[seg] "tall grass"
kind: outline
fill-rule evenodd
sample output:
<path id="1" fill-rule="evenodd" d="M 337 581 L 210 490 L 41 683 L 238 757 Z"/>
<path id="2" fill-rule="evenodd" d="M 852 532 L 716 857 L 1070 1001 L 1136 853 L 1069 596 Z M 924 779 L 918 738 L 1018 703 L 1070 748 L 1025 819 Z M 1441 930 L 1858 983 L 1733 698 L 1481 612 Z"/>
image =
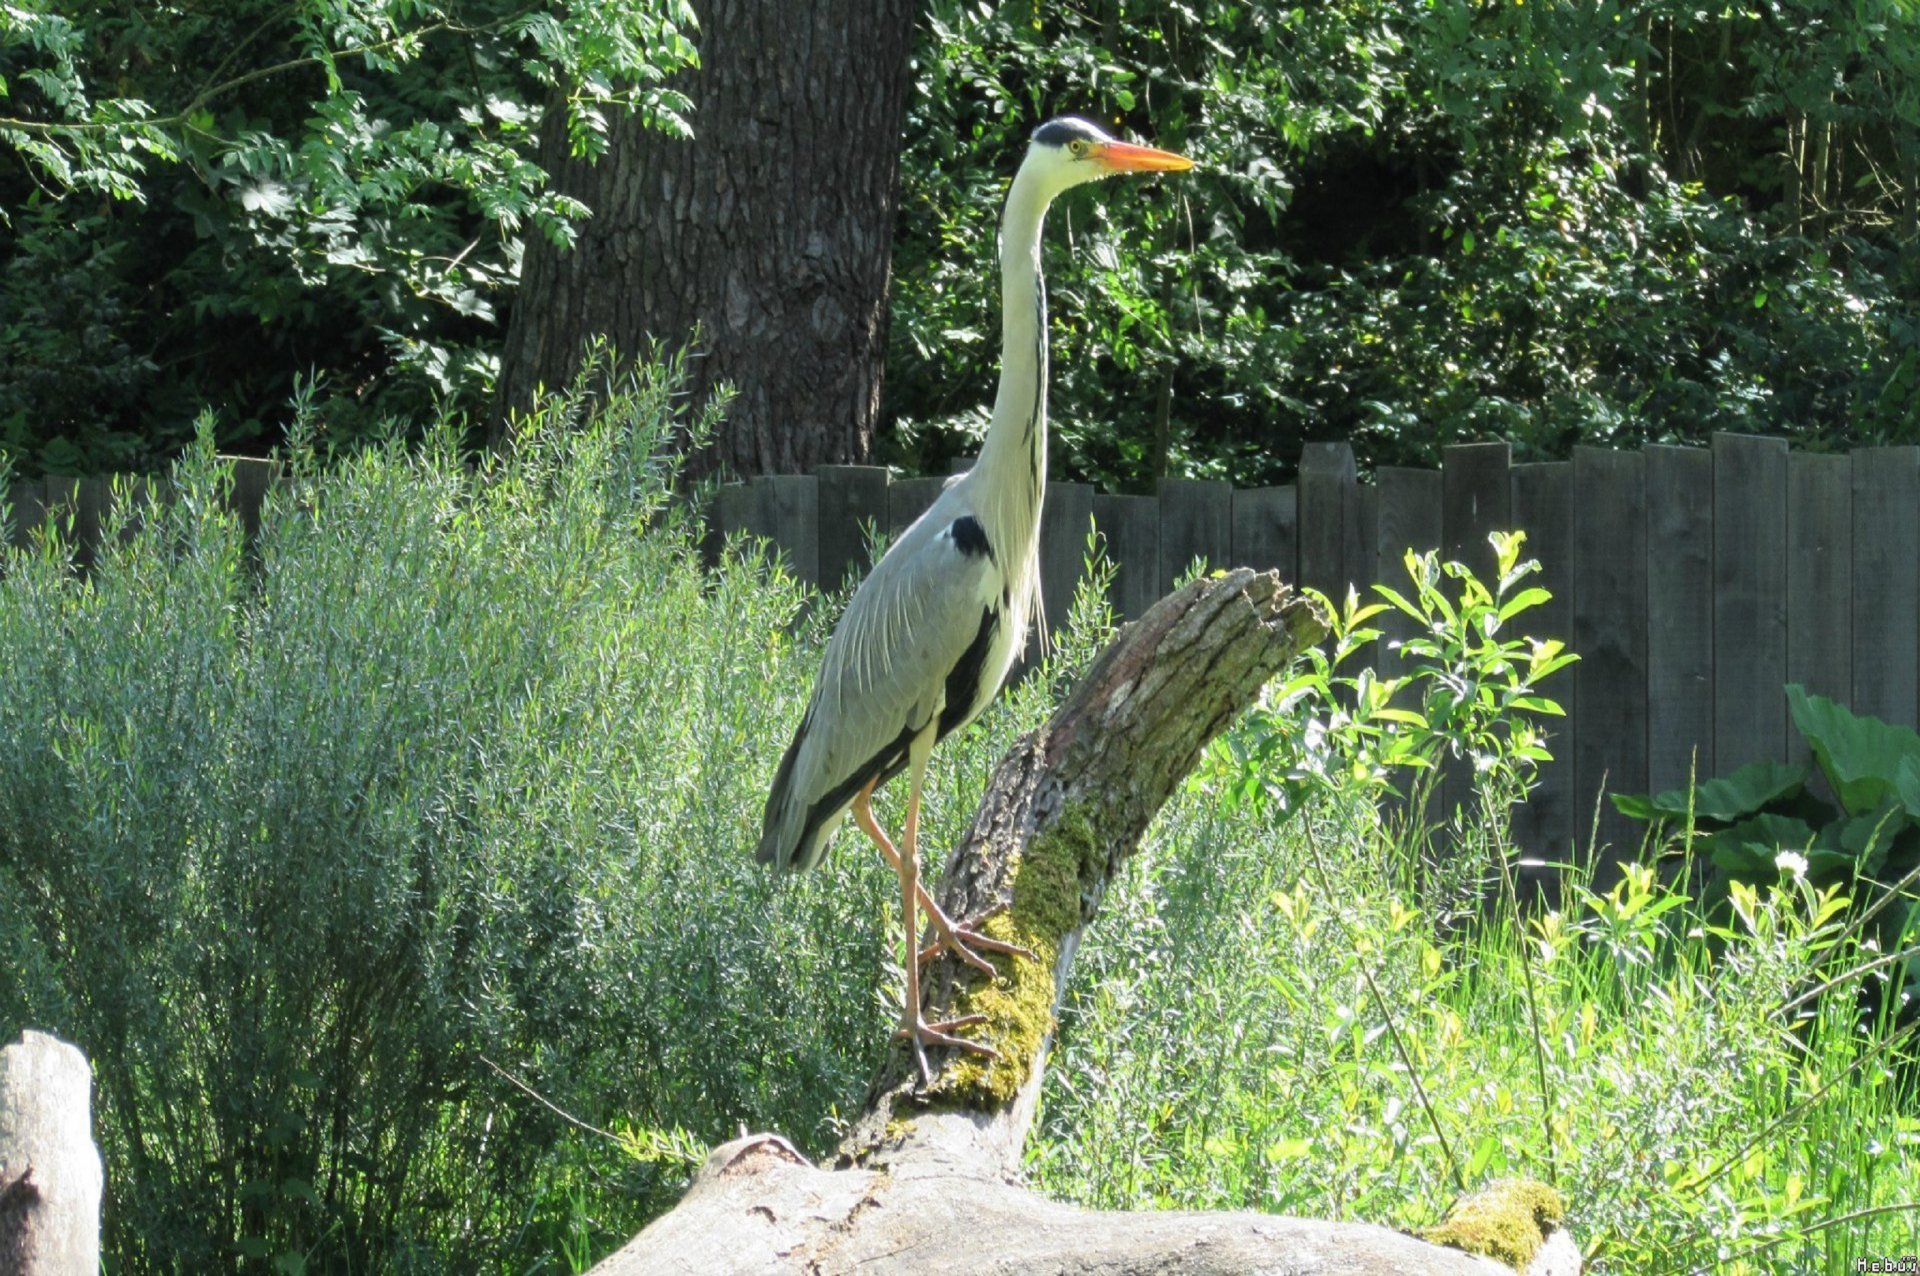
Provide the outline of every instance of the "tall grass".
<path id="1" fill-rule="evenodd" d="M 1845 932 L 1843 902 L 1793 876 L 1770 892 L 1735 886 L 1731 912 L 1709 915 L 1674 881 L 1631 861 L 1603 891 L 1576 869 L 1556 910 L 1519 905 L 1511 891 L 1491 890 L 1508 855 L 1507 804 L 1522 795 L 1538 743 L 1531 729 L 1478 734 L 1473 803 L 1442 815 L 1472 872 L 1425 862 L 1432 849 L 1404 803 L 1377 804 L 1388 758 L 1418 751 L 1365 733 L 1368 674 L 1327 697 L 1305 697 L 1242 724 L 1191 783 L 1093 926 L 1072 983 L 1029 1170 L 1050 1193 L 1104 1208 L 1248 1208 L 1421 1227 L 1438 1221 L 1458 1188 L 1516 1172 L 1555 1180 L 1571 1206 L 1570 1223 L 1601 1272 L 1853 1272 L 1855 1259 L 1912 1253 L 1920 1242 L 1920 1125 L 1911 1040 L 1887 1021 L 1862 1022 L 1857 1009 L 1874 955 Z M 1431 613 L 1428 669 L 1442 669 L 1451 621 Z M 1487 904 L 1465 925 L 1449 911 L 1463 878 Z M 1372 662 L 1350 605 L 1339 647 Z M 1436 714 L 1389 726 L 1421 742 Z M 1459 687 L 1475 676 L 1457 664 L 1435 683 Z M 1413 791 L 1435 793 L 1426 769 L 1411 773 Z M 1834 985 L 1809 1005 L 1799 995 L 1829 980 Z M 1470 597 L 1448 605 L 1467 618 Z"/>

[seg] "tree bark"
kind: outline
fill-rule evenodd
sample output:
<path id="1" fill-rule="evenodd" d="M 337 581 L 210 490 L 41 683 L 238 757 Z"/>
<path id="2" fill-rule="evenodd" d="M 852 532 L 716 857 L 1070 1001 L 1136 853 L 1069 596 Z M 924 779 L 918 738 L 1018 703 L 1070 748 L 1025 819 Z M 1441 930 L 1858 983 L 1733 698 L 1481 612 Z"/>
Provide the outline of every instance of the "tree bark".
<path id="1" fill-rule="evenodd" d="M 594 164 L 569 157 L 562 112 L 551 111 L 543 129 L 541 161 L 560 189 L 593 210 L 571 251 L 531 236 L 501 358 L 499 437 L 507 411 L 527 408 L 537 386 L 560 387 L 573 377 L 588 338 L 605 334 L 627 358 L 643 354 L 652 340 L 676 347 L 700 332 L 691 388 L 696 402 L 724 382 L 737 390 L 719 441 L 689 462 L 694 477 L 724 463 L 740 475 L 808 471 L 818 464 L 867 460 L 879 407 L 888 316 L 887 289 L 914 10 L 908 0 L 828 0 L 808 5 L 767 4 L 758 0 L 695 0 L 701 63 L 686 89 L 695 106 L 693 140 L 676 140 L 624 117 L 613 123 L 608 151 Z"/>
<path id="2" fill-rule="evenodd" d="M 990 985 L 947 958 L 933 969 L 928 1001 L 955 1013 L 987 1016 L 977 1031 L 1000 1051 L 1000 1060 L 937 1052 L 934 1078 L 923 1085 L 904 1045 L 890 1047 L 861 1114 L 829 1169 L 812 1166 L 778 1135 L 749 1135 L 713 1151 L 682 1203 L 594 1270 L 606 1276 L 659 1272 L 939 1273 L 956 1272 L 1238 1273 L 1248 1271 L 1489 1273 L 1511 1269 L 1378 1227 L 1242 1213 L 1099 1213 L 1045 1200 L 1017 1183 L 1021 1151 L 1034 1116 L 1056 1013 L 1080 936 L 1110 880 L 1207 746 L 1299 651 L 1325 634 L 1325 617 L 1273 575 L 1244 569 L 1190 583 L 1121 631 L 1046 724 L 1017 743 L 1001 761 L 972 824 L 947 865 L 938 895 L 951 916 L 987 919 L 986 932 L 1027 945 L 1039 959 L 1006 961 Z"/>

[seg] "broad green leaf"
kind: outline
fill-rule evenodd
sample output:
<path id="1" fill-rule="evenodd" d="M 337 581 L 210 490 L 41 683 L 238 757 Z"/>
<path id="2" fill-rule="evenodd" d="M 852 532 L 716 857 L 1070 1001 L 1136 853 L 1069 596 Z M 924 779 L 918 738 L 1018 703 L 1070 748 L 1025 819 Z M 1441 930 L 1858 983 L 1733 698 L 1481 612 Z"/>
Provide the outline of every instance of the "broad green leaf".
<path id="1" fill-rule="evenodd" d="M 1858 863 L 1862 872 L 1877 873 L 1884 865 L 1895 841 L 1913 825 L 1911 819 L 1896 801 L 1890 799 L 1874 811 L 1851 818 L 1838 828 L 1836 840 L 1849 859 Z"/>
<path id="2" fill-rule="evenodd" d="M 1654 800 L 1651 796 L 1614 793 L 1609 795 L 1612 802 L 1617 810 L 1629 818 L 1642 821 L 1651 821 L 1657 817 L 1659 813 L 1654 804 Z"/>
<path id="3" fill-rule="evenodd" d="M 1724 830 L 1705 840 L 1704 845 L 1713 864 L 1724 871 L 1731 879 L 1740 881 L 1771 880 L 1777 871 L 1772 850 L 1749 843 Z"/>
<path id="4" fill-rule="evenodd" d="M 1895 791 L 1909 815 L 1920 821 L 1920 755 L 1903 759 L 1895 776 Z"/>
<path id="5" fill-rule="evenodd" d="M 1772 881 L 1778 871 L 1776 860 L 1781 851 L 1807 852 L 1816 842 L 1819 834 L 1804 821 L 1786 816 L 1764 814 L 1714 834 L 1708 841 L 1713 862 L 1734 875 L 1760 881 Z"/>
<path id="6" fill-rule="evenodd" d="M 1741 768 L 1729 776 L 1704 781 L 1693 792 L 1692 810 L 1697 819 L 1729 823 L 1748 817 L 1772 804 L 1799 796 L 1810 773 L 1804 765 L 1762 761 Z M 1613 795 L 1616 808 L 1633 818 L 1648 820 L 1660 816 L 1678 820 L 1686 818 L 1689 806 L 1687 789 L 1669 790 L 1653 797 Z"/>
<path id="7" fill-rule="evenodd" d="M 1499 610 L 1499 617 L 1504 621 L 1521 612 L 1550 600 L 1552 596 L 1548 591 L 1542 588 L 1534 587 L 1525 590 L 1505 601 Z"/>
<path id="8" fill-rule="evenodd" d="M 1897 777 L 1910 759 L 1920 759 L 1920 735 L 1908 728 L 1887 723 L 1870 715 L 1857 715 L 1831 699 L 1806 693 L 1799 684 L 1789 684 L 1786 689 L 1790 710 L 1797 727 L 1806 736 L 1821 769 L 1844 808 L 1855 816 L 1873 811 L 1894 794 Z"/>

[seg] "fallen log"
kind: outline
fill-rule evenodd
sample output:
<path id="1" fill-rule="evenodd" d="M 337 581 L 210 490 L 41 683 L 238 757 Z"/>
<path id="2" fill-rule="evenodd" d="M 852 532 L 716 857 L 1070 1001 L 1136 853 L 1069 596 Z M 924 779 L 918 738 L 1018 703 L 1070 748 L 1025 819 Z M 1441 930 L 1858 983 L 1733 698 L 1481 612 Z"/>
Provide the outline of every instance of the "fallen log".
<path id="1" fill-rule="evenodd" d="M 91 1136 L 90 1104 L 91 1072 L 85 1056 L 77 1048 L 42 1032 L 27 1030 L 18 1041 L 0 1050 L 0 1276 L 94 1276 L 100 1269 L 99 1233 L 103 1184 L 102 1160 Z"/>
<path id="2" fill-rule="evenodd" d="M 1056 1273 L 1428 1272 L 1440 1274 L 1512 1272 L 1511 1267 L 1379 1227 L 1242 1212 L 1095 1212 L 1047 1200 L 1020 1184 L 1020 1154 L 1034 1115 L 1057 1011 L 1078 941 L 1116 870 L 1138 848 L 1148 825 L 1216 737 L 1298 653 L 1327 632 L 1324 615 L 1271 574 L 1242 569 L 1189 583 L 1119 632 L 1045 725 L 1020 740 L 1001 761 L 968 831 L 948 862 L 937 895 L 951 917 L 987 917 L 985 933 L 1026 946 L 1039 960 L 999 960 L 1000 978 L 991 982 L 947 958 L 933 969 L 926 997 L 941 1015 L 985 1015 L 976 1031 L 1000 1056 L 934 1051 L 935 1074 L 924 1085 L 905 1046 L 892 1047 L 832 1168 L 815 1167 L 776 1134 L 749 1135 L 713 1150 L 682 1202 L 593 1270 L 603 1276 L 645 1273 Z"/>

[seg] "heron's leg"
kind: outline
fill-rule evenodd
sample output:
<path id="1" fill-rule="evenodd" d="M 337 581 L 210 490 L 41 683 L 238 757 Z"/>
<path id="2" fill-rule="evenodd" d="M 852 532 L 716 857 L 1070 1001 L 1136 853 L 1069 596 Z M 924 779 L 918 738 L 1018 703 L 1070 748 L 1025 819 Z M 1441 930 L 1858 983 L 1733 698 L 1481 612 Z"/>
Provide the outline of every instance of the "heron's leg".
<path id="1" fill-rule="evenodd" d="M 951 950 L 964 961 L 990 976 L 997 976 L 997 969 L 966 944 L 971 940 L 977 947 L 1033 958 L 1032 950 L 980 934 L 966 923 L 955 923 L 942 909 L 916 874 L 916 896 L 919 908 L 926 914 L 936 934 L 934 942 L 919 950 L 917 959 L 923 963 L 944 948 Z M 883 857 L 898 874 L 905 875 L 900 854 L 873 817 L 870 801 L 875 785 L 870 784 L 856 796 L 851 809 L 856 824 L 876 845 Z"/>
<path id="2" fill-rule="evenodd" d="M 998 1059 L 999 1052 L 988 1044 L 952 1035 L 950 1030 L 986 1021 L 982 1014 L 929 1023 L 922 1016 L 918 956 L 915 950 L 918 932 L 913 913 L 923 889 L 919 883 L 917 846 L 919 801 L 927 762 L 934 739 L 931 729 L 910 744 L 910 788 L 908 809 L 900 853 L 900 873 L 908 950 L 905 998 L 901 1034 L 910 1040 L 923 1082 L 931 1080 L 924 1049 L 929 1043 L 973 1051 Z"/>
<path id="3" fill-rule="evenodd" d="M 1004 904 L 990 910 L 976 922 L 955 922 L 927 896 L 923 896 L 923 905 L 928 910 L 929 922 L 935 933 L 934 941 L 918 953 L 919 961 L 926 961 L 944 949 L 953 953 L 969 964 L 996 975 L 998 971 L 974 950 L 983 949 L 1037 961 L 1038 957 L 1031 949 L 1019 944 L 998 939 L 976 929 L 979 924 L 1005 910 Z"/>

